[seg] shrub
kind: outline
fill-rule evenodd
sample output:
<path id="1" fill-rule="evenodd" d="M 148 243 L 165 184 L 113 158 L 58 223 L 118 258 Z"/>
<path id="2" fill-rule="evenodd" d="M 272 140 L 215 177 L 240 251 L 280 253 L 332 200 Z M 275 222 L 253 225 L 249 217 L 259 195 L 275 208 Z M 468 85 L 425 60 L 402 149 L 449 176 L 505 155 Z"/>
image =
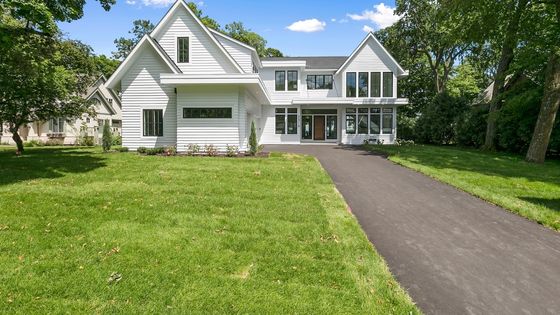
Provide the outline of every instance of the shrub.
<path id="1" fill-rule="evenodd" d="M 108 152 L 111 148 L 113 140 L 113 136 L 109 125 L 108 123 L 105 123 L 103 126 L 102 143 L 103 151 Z"/>
<path id="2" fill-rule="evenodd" d="M 234 146 L 226 145 L 226 155 L 229 157 L 233 157 L 238 155 L 239 154 L 239 150 L 238 146 Z"/>
<path id="3" fill-rule="evenodd" d="M 64 144 L 64 140 L 59 138 L 50 138 L 52 139 L 48 139 L 44 144 L 46 146 L 62 146 Z"/>
<path id="4" fill-rule="evenodd" d="M 141 154 L 146 154 L 148 149 L 145 147 L 139 147 L 137 150 L 138 153 Z"/>
<path id="5" fill-rule="evenodd" d="M 205 151 L 206 155 L 211 156 L 216 156 L 218 154 L 218 150 L 214 145 L 210 144 L 209 145 L 205 145 Z"/>
<path id="6" fill-rule="evenodd" d="M 456 137 L 456 141 L 459 145 L 466 146 L 480 147 L 484 144 L 487 123 L 488 109 L 488 105 L 475 105 L 458 117 L 456 123 L 455 131 Z"/>
<path id="7" fill-rule="evenodd" d="M 118 135 L 114 135 L 112 139 L 112 144 L 113 146 L 117 146 L 122 145 L 122 138 L 121 136 L 117 134 Z"/>
<path id="8" fill-rule="evenodd" d="M 129 148 L 127 147 L 118 147 L 117 150 L 119 152 L 129 152 Z"/>
<path id="9" fill-rule="evenodd" d="M 192 156 L 198 154 L 200 151 L 200 146 L 197 144 L 188 144 L 187 147 L 186 154 Z"/>
<path id="10" fill-rule="evenodd" d="M 154 155 L 163 154 L 164 152 L 164 148 L 162 147 L 158 147 L 156 148 L 152 148 L 146 149 L 146 154 L 149 155 Z"/>
<path id="11" fill-rule="evenodd" d="M 39 140 L 31 140 L 23 143 L 24 147 L 40 147 L 45 145 Z"/>
<path id="12" fill-rule="evenodd" d="M 455 142 L 455 125 L 459 116 L 469 109 L 465 98 L 451 96 L 445 92 L 435 96 L 433 100 L 422 110 L 415 129 L 418 141 L 425 143 L 442 144 L 449 144 Z"/>
<path id="13" fill-rule="evenodd" d="M 396 139 L 395 141 L 395 145 L 400 146 L 413 145 L 415 144 L 413 140 Z"/>
<path id="14" fill-rule="evenodd" d="M 95 137 L 91 136 L 80 135 L 76 142 L 76 145 L 81 146 L 94 146 L 95 144 L 94 138 Z"/>
<path id="15" fill-rule="evenodd" d="M 249 140 L 249 151 L 252 156 L 255 156 L 259 150 L 258 145 L 256 133 L 255 124 L 253 120 L 251 123 L 251 128 Z"/>
<path id="16" fill-rule="evenodd" d="M 175 156 L 177 153 L 176 147 L 174 146 L 168 146 L 164 148 L 164 154 L 168 156 Z"/>

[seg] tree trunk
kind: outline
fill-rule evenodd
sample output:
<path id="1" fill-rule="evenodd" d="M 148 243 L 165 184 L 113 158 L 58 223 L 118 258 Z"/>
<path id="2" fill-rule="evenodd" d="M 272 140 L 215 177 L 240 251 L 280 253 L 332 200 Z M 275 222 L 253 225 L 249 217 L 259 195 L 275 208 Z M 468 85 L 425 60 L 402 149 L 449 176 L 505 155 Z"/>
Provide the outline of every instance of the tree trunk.
<path id="1" fill-rule="evenodd" d="M 514 58 L 514 50 L 518 43 L 518 32 L 520 20 L 523 12 L 527 6 L 528 0 L 518 0 L 515 11 L 509 22 L 506 32 L 501 52 L 501 55 L 496 74 L 493 89 L 492 98 L 490 102 L 488 119 L 487 120 L 487 128 L 485 142 L 482 149 L 489 150 L 494 150 L 495 146 L 496 128 L 497 112 L 501 107 L 501 96 L 504 90 L 507 72 Z"/>
<path id="2" fill-rule="evenodd" d="M 23 153 L 24 150 L 23 141 L 20 136 L 18 132 L 18 128 L 10 130 L 12 133 L 12 138 L 16 144 L 17 148 L 17 150 L 21 153 Z"/>
<path id="3" fill-rule="evenodd" d="M 556 115 L 560 106 L 560 47 L 555 46 L 552 51 L 551 55 L 548 62 L 545 79 L 544 93 L 538 118 L 528 151 L 526 155 L 526 160 L 530 162 L 543 163 L 545 159 L 551 134 L 554 126 Z M 560 0 L 556 0 L 556 14 L 559 27 L 560 25 Z"/>

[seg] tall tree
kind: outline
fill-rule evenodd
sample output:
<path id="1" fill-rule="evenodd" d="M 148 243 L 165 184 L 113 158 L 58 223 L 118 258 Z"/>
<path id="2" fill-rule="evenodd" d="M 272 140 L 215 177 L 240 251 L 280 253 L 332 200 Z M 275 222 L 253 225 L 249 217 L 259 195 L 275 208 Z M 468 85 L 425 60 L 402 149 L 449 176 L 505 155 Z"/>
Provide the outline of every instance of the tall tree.
<path id="1" fill-rule="evenodd" d="M 99 55 L 97 56 L 93 56 L 93 60 L 95 64 L 97 72 L 97 75 L 103 75 L 107 78 L 109 78 L 118 67 L 120 65 L 120 61 L 119 60 L 110 58 L 104 55 Z"/>
<path id="2" fill-rule="evenodd" d="M 225 25 L 225 30 L 226 34 L 233 38 L 249 45 L 255 48 L 260 56 L 266 56 L 266 47 L 267 41 L 263 37 L 256 33 L 246 28 L 242 22 L 233 22 Z"/>
<path id="3" fill-rule="evenodd" d="M 516 0 L 510 1 L 509 20 L 506 21 L 507 25 L 501 49 L 500 59 L 498 65 L 494 81 L 492 98 L 490 103 L 485 142 L 483 148 L 489 150 L 495 150 L 496 126 L 497 117 L 496 112 L 501 108 L 501 96 L 503 93 L 507 75 L 511 64 L 514 58 L 514 51 L 518 44 L 519 40 L 519 27 L 522 16 L 526 9 L 528 4 L 528 0 Z"/>
<path id="4" fill-rule="evenodd" d="M 548 146 L 558 110 L 560 106 L 560 38 L 550 41 L 551 47 L 545 78 L 545 87 L 538 118 L 526 158 L 527 161 L 539 163 L 543 163 L 545 159 Z M 545 3 L 553 4 L 556 15 L 556 23 L 553 33 L 560 34 L 560 0 L 545 1 Z"/>
<path id="5" fill-rule="evenodd" d="M 219 31 L 220 27 L 219 23 L 215 20 L 206 15 L 203 15 L 203 11 L 199 8 L 198 7 L 196 3 L 192 2 L 188 2 L 187 5 L 206 27 Z"/>
<path id="6" fill-rule="evenodd" d="M 115 45 L 118 51 L 112 52 L 113 58 L 121 60 L 124 60 L 133 49 L 136 44 L 141 40 L 144 35 L 150 33 L 156 27 L 148 20 L 144 20 L 141 19 L 133 21 L 133 27 L 128 33 L 133 36 L 128 38 L 122 37 L 118 38 L 114 40 Z"/>

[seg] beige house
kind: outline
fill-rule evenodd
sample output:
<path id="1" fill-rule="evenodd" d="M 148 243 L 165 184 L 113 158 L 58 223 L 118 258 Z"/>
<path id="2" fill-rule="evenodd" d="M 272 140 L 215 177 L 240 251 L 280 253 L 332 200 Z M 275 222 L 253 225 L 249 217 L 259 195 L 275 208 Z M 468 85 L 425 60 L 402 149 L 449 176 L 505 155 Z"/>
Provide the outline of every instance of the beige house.
<path id="1" fill-rule="evenodd" d="M 102 76 L 88 89 L 86 97 L 89 100 L 93 100 L 96 116 L 92 117 L 85 113 L 79 119 L 68 120 L 64 118 L 57 118 L 46 121 L 37 121 L 20 127 L 19 134 L 24 142 L 34 140 L 44 142 L 51 141 L 66 145 L 71 145 L 76 144 L 80 136 L 84 136 L 93 137 L 94 143 L 100 143 L 104 124 L 110 124 L 113 134 L 120 135 L 122 122 L 121 105 L 120 99 L 118 95 L 105 87 L 106 78 Z M 0 143 L 15 144 L 6 124 L 0 125 Z"/>

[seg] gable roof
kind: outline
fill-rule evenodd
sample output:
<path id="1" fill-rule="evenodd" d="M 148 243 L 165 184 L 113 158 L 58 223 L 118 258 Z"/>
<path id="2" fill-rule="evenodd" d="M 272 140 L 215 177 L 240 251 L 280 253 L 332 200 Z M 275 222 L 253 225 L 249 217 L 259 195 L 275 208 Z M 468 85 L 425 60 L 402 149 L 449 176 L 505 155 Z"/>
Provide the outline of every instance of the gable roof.
<path id="1" fill-rule="evenodd" d="M 263 58 L 263 61 L 306 61 L 306 69 L 318 69 L 325 70 L 329 69 L 336 70 L 340 68 L 344 64 L 348 57 L 344 56 L 321 56 L 317 57 L 271 57 Z"/>
<path id="2" fill-rule="evenodd" d="M 156 38 L 159 33 L 169 21 L 175 12 L 181 8 L 184 8 L 199 25 L 211 40 L 227 58 L 232 64 L 240 73 L 244 73 L 244 71 L 231 55 L 227 51 L 222 45 L 212 34 L 209 29 L 202 22 L 192 11 L 185 2 L 184 0 L 177 0 L 149 35 Z"/>
<path id="3" fill-rule="evenodd" d="M 156 41 L 151 38 L 150 35 L 144 35 L 144 36 L 131 52 L 119 66 L 107 81 L 105 85 L 108 88 L 112 88 L 116 87 L 117 83 L 121 80 L 125 72 L 132 66 L 139 55 L 139 51 L 140 51 L 146 47 L 152 47 L 156 52 L 159 57 L 160 57 L 173 73 L 177 74 L 182 72 L 167 54 Z"/>
<path id="4" fill-rule="evenodd" d="M 257 51 L 255 48 L 247 44 L 233 38 L 227 35 L 213 29 L 208 28 L 211 33 L 215 36 L 218 36 L 230 41 L 234 43 L 250 50 L 251 50 L 252 54 L 256 61 L 257 61 L 258 65 L 262 67 L 261 61 Z"/>
<path id="5" fill-rule="evenodd" d="M 363 40 L 348 58 L 344 63 L 337 71 L 336 74 L 339 74 L 350 62 L 365 45 L 367 44 L 368 40 L 372 39 L 376 45 L 378 45 L 389 58 L 392 63 L 396 66 L 398 71 L 397 76 L 400 77 L 408 75 L 408 71 L 405 71 L 393 57 L 386 49 L 377 39 L 372 32 L 369 32 Z"/>

